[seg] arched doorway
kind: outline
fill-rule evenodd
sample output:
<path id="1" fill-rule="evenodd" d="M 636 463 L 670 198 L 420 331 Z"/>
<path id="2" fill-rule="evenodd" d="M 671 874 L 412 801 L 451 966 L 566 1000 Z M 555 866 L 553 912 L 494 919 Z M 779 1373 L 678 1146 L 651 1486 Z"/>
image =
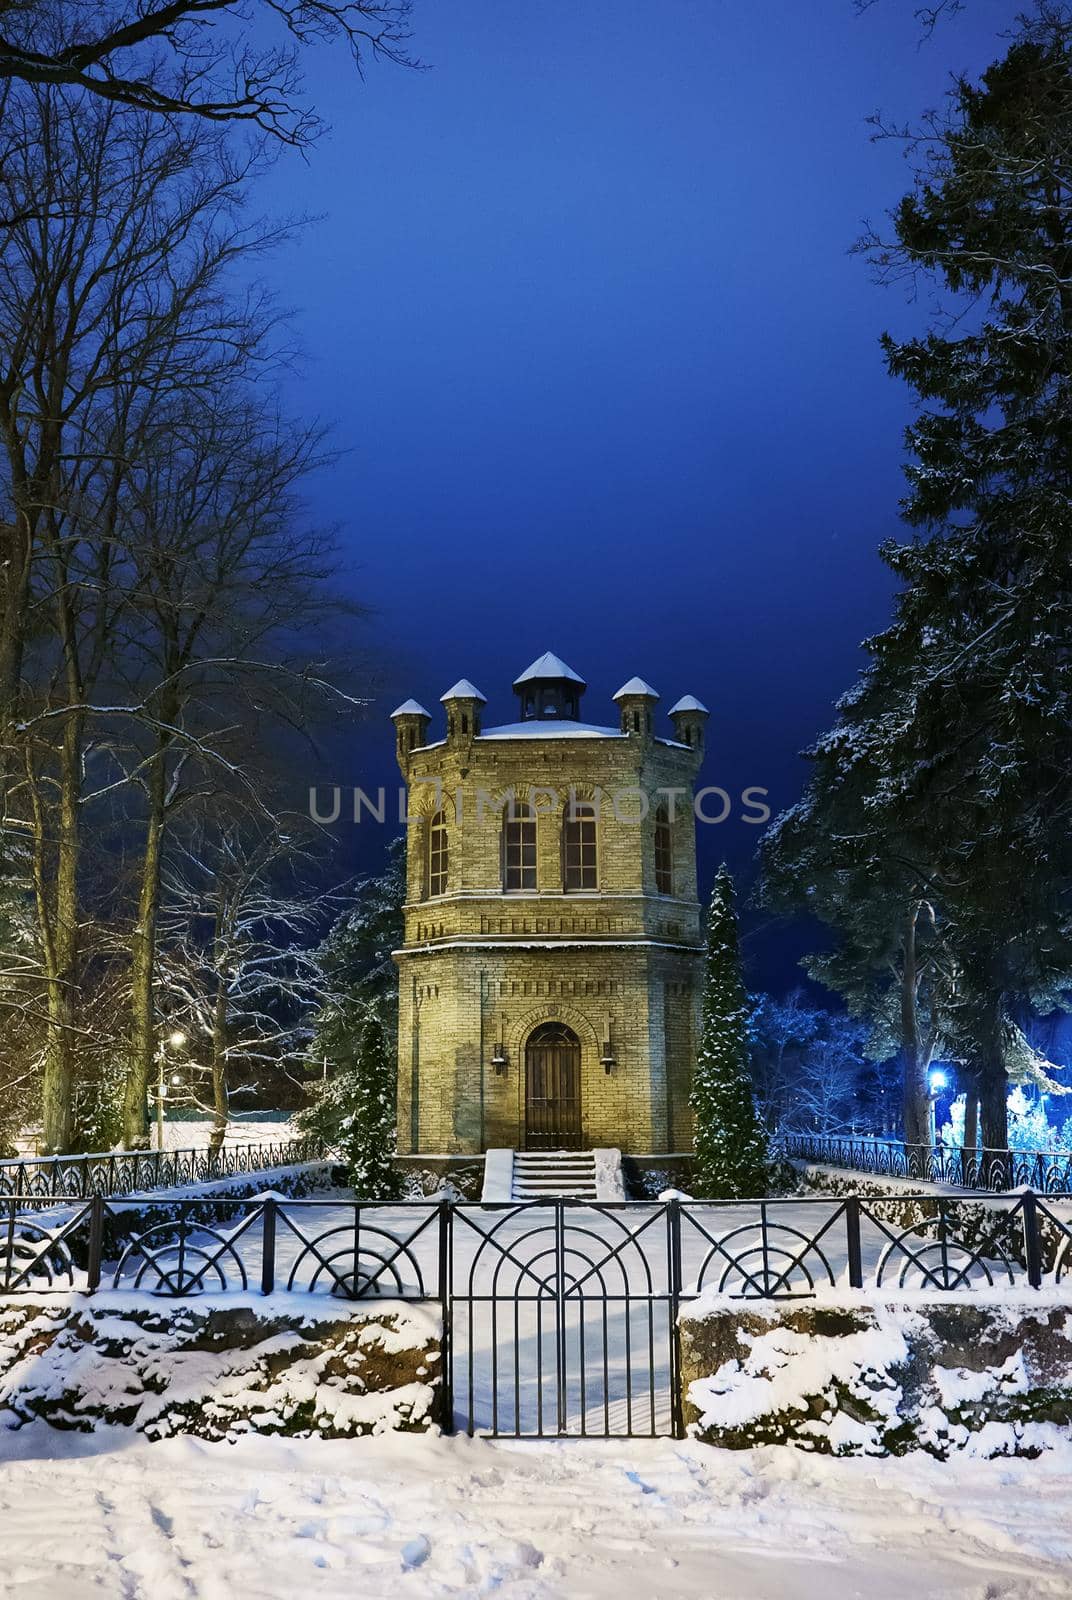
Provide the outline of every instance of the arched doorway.
<path id="1" fill-rule="evenodd" d="M 580 1062 L 580 1042 L 576 1034 L 562 1023 L 546 1023 L 539 1026 L 529 1035 L 525 1051 L 525 1149 L 581 1149 Z"/>

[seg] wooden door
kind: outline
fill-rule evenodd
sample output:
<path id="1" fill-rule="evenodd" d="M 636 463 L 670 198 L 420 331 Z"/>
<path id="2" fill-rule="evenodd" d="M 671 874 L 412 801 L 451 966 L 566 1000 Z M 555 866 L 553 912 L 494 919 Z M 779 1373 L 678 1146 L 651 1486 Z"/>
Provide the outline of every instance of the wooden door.
<path id="1" fill-rule="evenodd" d="M 580 1041 L 565 1025 L 550 1023 L 539 1027 L 530 1035 L 526 1047 L 526 1097 L 525 1148 L 529 1150 L 582 1148 L 580 1092 Z"/>

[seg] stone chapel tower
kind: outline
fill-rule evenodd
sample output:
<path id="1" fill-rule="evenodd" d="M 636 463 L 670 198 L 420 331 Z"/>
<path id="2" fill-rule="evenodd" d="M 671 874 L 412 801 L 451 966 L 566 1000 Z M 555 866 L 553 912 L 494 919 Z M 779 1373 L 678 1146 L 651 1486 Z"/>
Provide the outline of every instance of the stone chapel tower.
<path id="1" fill-rule="evenodd" d="M 690 696 L 671 707 L 672 738 L 655 732 L 656 690 L 635 677 L 617 693 L 618 726 L 597 726 L 579 720 L 585 681 L 549 652 L 517 678 L 518 721 L 485 728 L 483 694 L 465 679 L 444 693 L 446 736 L 429 739 L 431 715 L 412 699 L 394 711 L 398 762 L 409 789 L 408 875 L 404 946 L 395 953 L 399 974 L 399 1152 L 474 1153 L 493 1147 L 549 1149 L 617 1146 L 630 1153 L 684 1150 L 692 1140 L 688 1096 L 699 1023 L 702 941 L 696 882 L 693 786 L 703 755 L 706 707 Z"/>

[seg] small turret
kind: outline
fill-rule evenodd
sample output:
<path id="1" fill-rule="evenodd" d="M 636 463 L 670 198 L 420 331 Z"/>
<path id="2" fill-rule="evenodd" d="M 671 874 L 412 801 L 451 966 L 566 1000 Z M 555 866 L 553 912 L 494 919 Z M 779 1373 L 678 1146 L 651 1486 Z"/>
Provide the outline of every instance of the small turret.
<path id="1" fill-rule="evenodd" d="M 402 772 L 406 774 L 409 755 L 413 749 L 423 746 L 427 741 L 427 733 L 430 721 L 430 713 L 414 699 L 407 699 L 390 715 L 396 729 L 396 756 Z"/>
<path id="2" fill-rule="evenodd" d="M 620 709 L 620 721 L 621 731 L 626 734 L 635 734 L 649 740 L 653 735 L 653 709 L 660 696 L 652 687 L 639 677 L 633 677 L 624 684 L 613 697 Z"/>
<path id="3" fill-rule="evenodd" d="M 705 724 L 710 714 L 707 708 L 695 696 L 687 695 L 677 701 L 670 709 L 669 715 L 673 724 L 675 738 L 678 742 L 689 746 L 701 752 L 704 748 Z"/>
<path id="4" fill-rule="evenodd" d="M 480 733 L 480 707 L 487 703 L 485 697 L 468 679 L 461 679 L 440 697 L 447 714 L 447 742 L 468 741 Z"/>

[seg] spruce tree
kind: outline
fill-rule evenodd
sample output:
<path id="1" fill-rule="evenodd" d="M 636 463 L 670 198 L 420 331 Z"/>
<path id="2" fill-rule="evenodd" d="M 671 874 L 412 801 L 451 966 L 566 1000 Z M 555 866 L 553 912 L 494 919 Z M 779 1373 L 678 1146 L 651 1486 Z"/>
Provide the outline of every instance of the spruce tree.
<path id="1" fill-rule="evenodd" d="M 392 1165 L 396 1146 L 397 1084 L 396 1059 L 397 1011 L 397 973 L 389 952 L 401 942 L 404 892 L 404 839 L 391 842 L 385 872 L 358 885 L 355 907 L 337 920 L 320 952 L 332 994 L 318 1017 L 308 1055 L 310 1067 L 328 1074 L 314 1092 L 314 1101 L 298 1120 L 303 1129 L 339 1153 L 346 1164 L 356 1193 L 360 1199 L 387 1200 L 399 1197 L 403 1183 Z"/>
<path id="2" fill-rule="evenodd" d="M 361 1030 L 356 1066 L 352 1112 L 343 1130 L 342 1144 L 352 1186 L 358 1198 L 382 1200 L 397 1198 L 401 1188 L 400 1178 L 393 1165 L 396 1143 L 396 1071 L 379 1016 L 371 1007 Z"/>
<path id="3" fill-rule="evenodd" d="M 312 1105 L 299 1118 L 300 1127 L 338 1153 L 347 1168 L 349 1179 L 358 1199 L 382 1201 L 398 1198 L 402 1188 L 400 1176 L 392 1165 L 396 1146 L 396 1073 L 383 1025 L 375 1008 L 361 1000 L 350 999 L 329 1007 L 322 1017 L 316 1034 L 316 1047 L 336 1063 L 334 1074 L 322 1084 Z"/>
<path id="4" fill-rule="evenodd" d="M 724 864 L 715 878 L 708 919 L 706 965 L 700 1046 L 694 1072 L 691 1100 L 695 1116 L 695 1187 L 704 1198 L 746 1198 L 765 1194 L 768 1181 L 768 1155 L 766 1138 L 756 1111 L 749 1062 L 749 1002 L 742 975 L 733 881 Z"/>
<path id="5" fill-rule="evenodd" d="M 884 963 L 900 989 L 906 1082 L 905 1135 L 917 1142 L 924 1122 L 926 1046 L 938 1027 L 954 1044 L 970 1099 L 980 1101 L 985 1146 L 1004 1150 L 1012 1022 L 1033 1002 L 1045 1003 L 1072 978 L 1072 785 L 1072 292 L 1072 27 L 1064 6 L 1039 5 L 1020 25 L 1005 56 L 974 83 L 958 78 L 945 114 L 930 116 L 908 145 L 917 183 L 894 212 L 892 236 L 862 242 L 884 278 L 928 281 L 945 304 L 922 337 L 883 341 L 889 371 L 913 388 L 921 406 L 907 434 L 909 491 L 901 510 L 915 537 L 881 552 L 902 585 L 891 626 L 866 644 L 872 663 L 840 707 L 840 723 L 810 753 L 816 771 L 804 803 L 784 817 L 765 847 L 769 899 L 789 909 L 807 906 L 837 931 L 838 945 L 812 972 L 832 980 L 853 1006 L 871 980 L 881 1000 Z"/>
<path id="6" fill-rule="evenodd" d="M 1072 461 L 1072 29 L 1065 6 L 1040 4 L 1022 20 L 1006 54 L 975 83 L 957 80 L 946 117 L 931 119 L 913 148 L 918 182 L 894 214 L 894 238 L 868 241 L 872 256 L 886 276 L 924 276 L 966 310 L 962 317 L 941 314 L 923 338 L 883 341 L 889 370 L 914 388 L 922 406 L 906 437 L 911 452 L 904 515 L 918 537 L 882 552 L 904 586 L 892 627 L 869 645 L 878 675 L 908 682 L 899 714 L 887 722 L 882 772 L 871 808 L 895 838 L 913 840 L 910 856 L 927 860 L 927 891 L 937 903 L 958 972 L 956 1022 L 978 1085 L 986 1146 L 1005 1148 L 1009 1017 L 1072 976 L 1072 927 L 1067 909 L 1072 866 Z"/>
<path id="7" fill-rule="evenodd" d="M 929 840 L 899 819 L 897 793 L 889 778 L 898 758 L 895 746 L 899 729 L 911 724 L 916 685 L 913 666 L 887 661 L 873 666 L 857 687 L 839 702 L 839 723 L 804 753 L 813 771 L 802 800 L 776 820 L 761 844 L 763 902 L 777 912 L 814 915 L 834 936 L 825 949 L 803 960 L 807 973 L 843 997 L 851 1014 L 870 1023 L 875 1047 L 882 1055 L 898 1053 L 902 1076 L 902 1130 L 906 1144 L 923 1145 L 930 1141 L 928 1069 L 941 1040 L 950 1038 L 956 966 L 934 896 Z"/>

